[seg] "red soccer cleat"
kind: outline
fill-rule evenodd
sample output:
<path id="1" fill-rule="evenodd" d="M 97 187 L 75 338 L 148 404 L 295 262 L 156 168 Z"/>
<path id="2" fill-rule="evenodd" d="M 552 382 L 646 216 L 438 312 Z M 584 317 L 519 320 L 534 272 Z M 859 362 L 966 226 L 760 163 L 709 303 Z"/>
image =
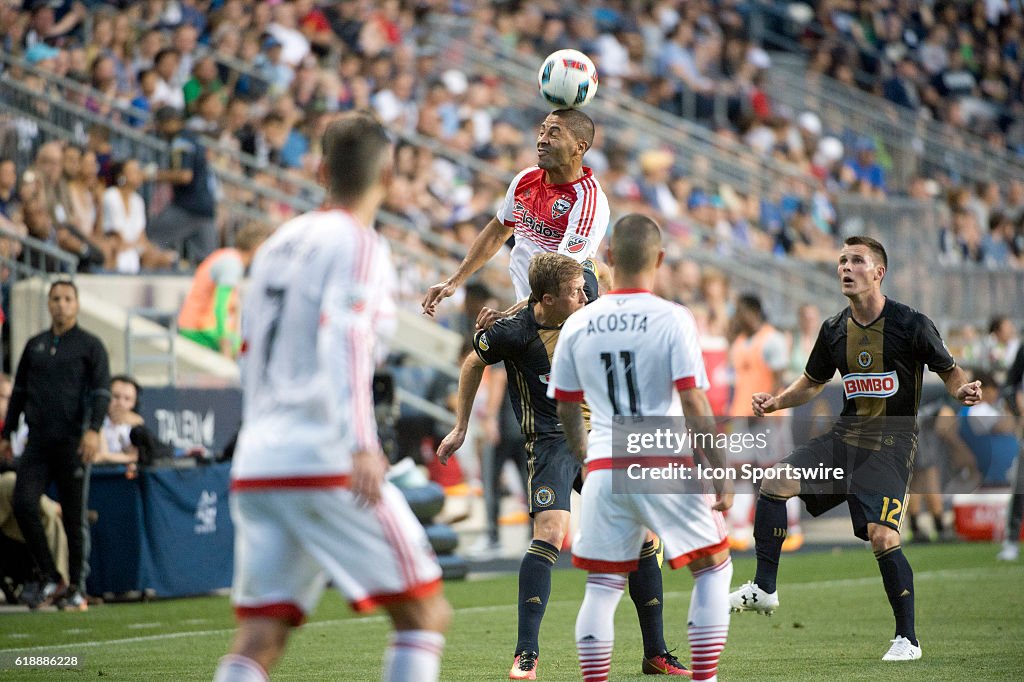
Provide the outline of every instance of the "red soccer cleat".
<path id="1" fill-rule="evenodd" d="M 665 652 L 659 655 L 649 658 L 643 658 L 642 671 L 644 675 L 667 675 L 688 677 L 692 677 L 692 672 L 688 669 L 670 652 Z"/>
<path id="2" fill-rule="evenodd" d="M 516 654 L 513 665 L 509 673 L 509 679 L 516 680 L 537 680 L 536 672 L 539 664 L 538 653 L 530 651 L 524 651 Z"/>

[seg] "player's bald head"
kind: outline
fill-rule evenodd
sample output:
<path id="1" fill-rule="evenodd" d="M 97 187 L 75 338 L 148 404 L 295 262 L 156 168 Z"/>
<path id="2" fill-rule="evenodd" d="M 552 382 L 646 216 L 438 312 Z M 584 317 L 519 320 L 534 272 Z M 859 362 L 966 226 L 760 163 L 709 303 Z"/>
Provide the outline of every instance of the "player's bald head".
<path id="1" fill-rule="evenodd" d="M 636 213 L 624 216 L 615 224 L 610 243 L 613 269 L 624 274 L 636 274 L 656 267 L 662 248 L 662 240 L 660 228 L 653 220 L 645 216 Z"/>

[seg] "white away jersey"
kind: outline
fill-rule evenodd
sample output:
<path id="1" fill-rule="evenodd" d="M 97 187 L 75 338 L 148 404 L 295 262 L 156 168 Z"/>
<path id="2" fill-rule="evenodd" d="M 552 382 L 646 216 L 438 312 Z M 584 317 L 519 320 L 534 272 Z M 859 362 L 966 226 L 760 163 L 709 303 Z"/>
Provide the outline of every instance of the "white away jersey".
<path id="1" fill-rule="evenodd" d="M 543 170 L 535 166 L 521 171 L 510 184 L 505 198 L 495 217 L 506 226 L 514 228 L 515 242 L 510 261 L 510 273 L 518 302 L 527 299 L 530 293 L 528 278 L 529 261 L 536 253 L 557 252 L 569 256 L 580 262 L 594 255 L 608 228 L 610 213 L 607 198 L 589 167 L 583 167 L 583 177 L 571 183 L 558 185 L 545 183 Z"/>
<path id="2" fill-rule="evenodd" d="M 350 473 L 352 452 L 378 447 L 372 397 L 375 346 L 379 332 L 391 329 L 394 316 L 392 292 L 395 275 L 386 241 L 342 209 L 309 212 L 281 226 L 256 254 L 243 307 L 243 422 L 231 473 L 236 482 L 259 478 L 270 488 L 274 480 L 339 476 Z"/>
<path id="3" fill-rule="evenodd" d="M 592 413 L 586 461 L 612 457 L 612 426 L 632 417 L 679 416 L 683 414 L 677 391 L 693 387 L 707 389 L 709 385 L 704 366 L 695 321 L 687 309 L 642 290 L 614 290 L 569 317 L 564 325 L 554 354 L 549 395 L 561 401 L 586 401 Z"/>

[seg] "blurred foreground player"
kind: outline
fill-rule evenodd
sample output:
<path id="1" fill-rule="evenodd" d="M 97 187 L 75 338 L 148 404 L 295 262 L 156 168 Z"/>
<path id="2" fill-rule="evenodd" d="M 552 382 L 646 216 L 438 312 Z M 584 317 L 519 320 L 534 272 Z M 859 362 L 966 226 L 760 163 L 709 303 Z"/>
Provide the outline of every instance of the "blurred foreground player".
<path id="1" fill-rule="evenodd" d="M 633 214 L 621 218 L 613 232 L 608 260 L 613 270 L 613 289 L 566 321 L 555 350 L 549 391 L 557 400 L 557 410 L 571 451 L 588 471 L 582 490 L 580 528 L 573 544 L 573 564 L 590 572 L 575 631 L 579 660 L 585 682 L 607 681 L 614 638 L 614 614 L 627 581 L 626 574 L 637 569 L 639 552 L 649 529 L 661 538 L 670 567 L 688 566 L 696 579 L 687 620 L 694 680 L 714 680 L 729 628 L 728 592 L 732 568 L 723 512 L 731 506 L 733 496 L 730 482 L 718 479 L 714 498 L 700 491 L 671 494 L 656 490 L 614 491 L 612 478 L 633 464 L 663 467 L 665 457 L 613 455 L 613 428 L 627 423 L 639 425 L 648 417 L 684 416 L 690 432 L 704 436 L 709 466 L 722 471 L 725 457 L 714 444 L 715 424 L 705 391 L 709 386 L 697 337 L 696 325 L 689 311 L 650 293 L 664 256 L 660 228 L 646 216 Z M 581 405 L 584 398 L 591 409 L 591 430 L 588 438 Z"/>
<path id="2" fill-rule="evenodd" d="M 229 655 L 220 660 L 214 682 L 264 680 L 284 651 L 290 629 L 301 624 L 317 603 L 329 578 L 358 612 L 383 606 L 397 629 L 385 654 L 383 679 L 389 682 L 437 681 L 450 609 L 441 592 L 441 572 L 423 530 L 399 491 L 384 479 L 387 465 L 377 438 L 372 396 L 375 336 L 394 311 L 390 295 L 394 272 L 386 245 L 372 227 L 392 174 L 392 150 L 384 128 L 366 115 L 348 115 L 330 125 L 324 135 L 321 179 L 331 197 L 324 209 L 302 215 L 279 228 L 256 255 L 243 317 L 243 423 L 232 467 L 232 514 L 236 526 L 235 565 L 232 598 L 240 625 Z M 343 679 L 356 671 L 334 670 L 331 676 Z"/>
<path id="3" fill-rule="evenodd" d="M 848 504 L 855 536 L 871 543 L 896 622 L 895 635 L 883 661 L 917 660 L 923 654 L 915 632 L 913 572 L 901 548 L 900 531 L 917 441 L 916 423 L 924 364 L 941 377 L 949 393 L 964 405 L 975 405 L 981 398 L 980 382 L 969 382 L 945 347 L 932 321 L 926 316 L 881 294 L 881 284 L 887 272 L 887 255 L 882 245 L 872 238 L 857 236 L 846 239 L 839 256 L 838 273 L 842 294 L 848 298 L 849 306 L 823 323 L 803 374 L 780 394 L 754 393 L 751 402 L 756 417 L 812 401 L 838 370 L 842 376 L 844 396 L 842 414 L 830 432 L 801 445 L 775 467 L 776 477 L 764 477 L 755 515 L 756 577 L 729 596 L 734 611 L 756 611 L 771 615 L 779 605 L 776 583 L 780 554 L 787 528 L 786 499 L 800 494 L 811 516 L 817 516 L 844 502 Z M 843 471 L 842 479 L 800 480 L 793 469 L 811 469 L 822 466 Z"/>

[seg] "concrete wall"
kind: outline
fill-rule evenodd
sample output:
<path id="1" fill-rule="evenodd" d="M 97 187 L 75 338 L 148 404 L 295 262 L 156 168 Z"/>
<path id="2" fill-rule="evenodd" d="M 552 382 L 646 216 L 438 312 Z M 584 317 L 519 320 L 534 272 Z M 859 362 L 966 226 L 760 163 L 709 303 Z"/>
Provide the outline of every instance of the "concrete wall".
<path id="1" fill-rule="evenodd" d="M 107 347 L 110 360 L 111 374 L 125 372 L 127 368 L 126 328 L 129 310 L 140 308 L 154 309 L 171 313 L 178 311 L 191 283 L 191 276 L 164 275 L 132 276 L 98 275 L 78 275 L 75 280 L 80 292 L 80 323 L 83 328 L 99 336 Z M 393 351 L 408 354 L 415 362 L 457 373 L 462 337 L 413 312 L 399 309 L 397 330 L 390 346 Z M 212 387 L 239 385 L 237 364 L 208 349 L 179 336 L 173 340 L 176 363 L 175 380 L 178 385 Z M 45 300 L 50 283 L 39 279 L 20 281 L 13 289 L 11 296 L 11 337 L 12 367 L 16 367 L 18 359 L 28 339 L 49 326 L 50 320 Z M 165 385 L 170 381 L 167 366 L 147 365 L 137 368 L 136 376 L 143 385 Z M 167 353 L 167 339 L 136 341 L 131 350 L 135 356 Z M 157 324 L 135 317 L 132 324 L 136 334 L 160 334 L 163 328 Z"/>

